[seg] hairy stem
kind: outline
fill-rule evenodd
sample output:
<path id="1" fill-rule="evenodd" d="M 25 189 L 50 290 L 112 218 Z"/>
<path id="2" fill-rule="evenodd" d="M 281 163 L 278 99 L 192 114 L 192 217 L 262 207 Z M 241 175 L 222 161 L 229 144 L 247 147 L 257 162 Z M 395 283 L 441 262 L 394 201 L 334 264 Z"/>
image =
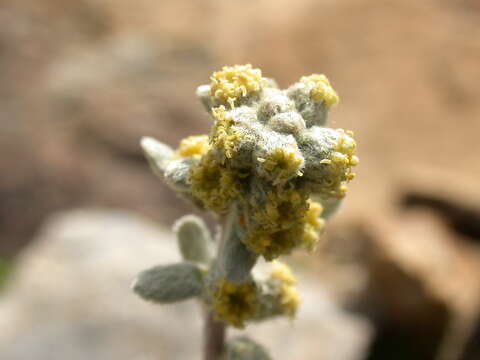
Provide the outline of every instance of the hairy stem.
<path id="1" fill-rule="evenodd" d="M 224 323 L 215 319 L 213 313 L 207 310 L 205 316 L 204 341 L 204 360 L 220 360 L 224 349 L 225 343 L 226 327 Z M 227 215 L 222 217 L 222 230 L 217 249 L 217 260 L 223 255 L 224 246 L 227 239 L 230 235 L 232 231 L 233 223 L 235 220 L 236 214 L 236 207 L 234 204 Z"/>

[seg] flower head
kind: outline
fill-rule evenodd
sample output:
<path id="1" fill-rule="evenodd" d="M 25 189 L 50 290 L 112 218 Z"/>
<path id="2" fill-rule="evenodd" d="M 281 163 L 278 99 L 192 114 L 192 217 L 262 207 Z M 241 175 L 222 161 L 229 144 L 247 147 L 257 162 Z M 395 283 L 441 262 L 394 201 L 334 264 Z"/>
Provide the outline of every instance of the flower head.
<path id="1" fill-rule="evenodd" d="M 239 209 L 245 235 L 242 240 L 249 249 L 269 260 L 290 252 L 301 245 L 313 250 L 325 223 L 320 217 L 322 212 L 320 204 L 309 201 L 313 195 L 325 200 L 343 198 L 347 191 L 347 183 L 356 177 L 351 168 L 358 164 L 358 158 L 355 154 L 356 144 L 352 132 L 324 127 L 330 107 L 338 103 L 338 96 L 326 76 L 315 74 L 305 77 L 285 90 L 278 89 L 275 83 L 263 77 L 261 71 L 249 65 L 226 67 L 212 75 L 210 84 L 199 87 L 197 94 L 207 108 L 213 121 L 211 133 L 206 137 L 190 137 L 182 141 L 178 153 L 183 157 L 181 161 L 173 159 L 166 172 L 167 182 L 193 198 L 197 204 L 218 213 L 226 213 L 233 204 Z"/>
<path id="2" fill-rule="evenodd" d="M 217 286 L 213 294 L 213 308 L 218 319 L 222 320 L 236 327 L 243 328 L 245 325 L 245 321 L 253 318 L 258 308 L 258 299 L 257 288 L 254 282 L 250 281 L 239 285 L 236 285 L 225 280 L 222 280 Z"/>
<path id="3" fill-rule="evenodd" d="M 261 90 L 263 80 L 261 70 L 257 69 L 253 69 L 251 65 L 247 64 L 248 65 L 236 65 L 231 67 L 226 66 L 220 71 L 215 72 L 211 77 L 210 92 L 211 95 L 217 103 L 228 104 L 233 108 L 241 99 L 258 92 Z"/>

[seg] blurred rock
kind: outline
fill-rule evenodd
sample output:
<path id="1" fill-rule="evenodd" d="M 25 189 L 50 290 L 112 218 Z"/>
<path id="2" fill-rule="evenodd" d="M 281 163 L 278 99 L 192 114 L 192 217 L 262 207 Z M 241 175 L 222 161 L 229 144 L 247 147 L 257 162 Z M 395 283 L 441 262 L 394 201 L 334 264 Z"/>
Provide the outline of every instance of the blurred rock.
<path id="1" fill-rule="evenodd" d="M 170 235 L 154 224 L 128 213 L 115 211 L 81 210 L 57 215 L 50 220 L 39 236 L 18 260 L 17 269 L 0 300 L 0 358 L 9 360 L 112 359 L 154 359 L 157 354 L 176 354 L 177 359 L 191 359 L 194 348 L 201 346 L 199 338 L 201 323 L 193 303 L 182 303 L 175 307 L 161 308 L 142 301 L 130 291 L 130 284 L 135 275 L 142 269 L 161 263 L 173 262 L 179 258 Z M 184 346 L 188 340 L 189 347 Z"/>
<path id="2" fill-rule="evenodd" d="M 0 358 L 7 360 L 99 360 L 200 359 L 202 325 L 198 307 L 193 301 L 167 306 L 158 306 L 142 301 L 130 291 L 129 284 L 139 271 L 160 263 L 172 263 L 180 258 L 171 234 L 154 224 L 128 212 L 100 210 L 78 210 L 59 214 L 50 219 L 38 236 L 19 257 L 15 272 L 0 300 Z M 304 303 L 295 322 L 280 319 L 267 323 L 249 327 L 247 332 L 258 341 L 268 347 L 276 360 L 286 359 L 319 360 L 362 360 L 372 334 L 370 324 L 360 317 L 351 315 L 340 309 L 313 278 L 299 274 L 300 287 L 304 296 Z"/>
<path id="3" fill-rule="evenodd" d="M 362 228 L 363 238 L 368 254 L 367 264 L 369 273 L 369 281 L 364 302 L 365 307 L 381 325 L 386 328 L 386 338 L 396 336 L 397 345 L 403 343 L 404 358 L 415 359 L 433 359 L 452 360 L 461 359 L 465 352 L 465 347 L 479 321 L 480 299 L 480 247 L 462 239 L 449 230 L 443 221 L 431 214 L 424 211 L 413 211 L 390 222 L 364 224 Z M 388 351 L 395 351 L 393 346 Z M 386 358 L 379 356 L 374 359 Z"/>

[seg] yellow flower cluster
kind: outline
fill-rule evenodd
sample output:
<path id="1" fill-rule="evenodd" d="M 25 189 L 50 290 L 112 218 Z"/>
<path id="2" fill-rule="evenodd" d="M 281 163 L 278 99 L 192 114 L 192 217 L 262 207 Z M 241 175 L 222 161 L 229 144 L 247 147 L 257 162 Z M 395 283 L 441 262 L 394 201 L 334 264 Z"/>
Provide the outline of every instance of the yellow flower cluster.
<path id="1" fill-rule="evenodd" d="M 273 269 L 271 273 L 271 278 L 276 280 L 280 282 L 280 302 L 283 314 L 293 317 L 296 313 L 299 305 L 301 301 L 301 297 L 298 291 L 294 285 L 295 285 L 297 281 L 292 272 L 289 266 L 282 262 L 276 261 L 273 266 Z"/>
<path id="2" fill-rule="evenodd" d="M 294 225 L 292 228 L 273 232 L 268 232 L 260 230 L 250 230 L 249 232 L 243 241 L 248 248 L 252 251 L 263 256 L 268 261 L 272 260 L 282 255 L 290 254 L 293 249 L 299 245 L 299 240 L 302 240 L 303 230 L 301 225 Z"/>
<path id="3" fill-rule="evenodd" d="M 311 91 L 311 95 L 313 100 L 318 101 L 323 101 L 328 108 L 335 105 L 339 102 L 339 98 L 337 94 L 331 85 L 328 79 L 325 75 L 313 74 L 309 76 L 305 76 L 301 78 L 301 82 L 306 83 L 313 83 L 314 85 Z"/>
<path id="4" fill-rule="evenodd" d="M 193 197 L 201 202 L 205 208 L 220 213 L 225 213 L 232 202 L 238 200 L 241 209 L 245 210 L 244 225 L 246 229 L 246 235 L 242 240 L 249 249 L 270 261 L 281 255 L 290 253 L 296 247 L 302 245 L 310 250 L 314 249 L 325 221 L 320 218 L 322 209 L 320 204 L 309 201 L 310 189 L 302 184 L 301 179 L 306 165 L 304 157 L 295 142 L 272 149 L 265 147 L 263 156 L 251 159 L 252 163 L 242 167 L 237 167 L 239 154 L 248 159 L 248 154 L 240 145 L 251 135 L 242 127 L 241 118 L 236 118 L 235 112 L 226 110 L 227 103 L 233 108 L 240 104 L 239 100 L 261 91 L 267 80 L 263 78 L 260 70 L 254 69 L 249 64 L 226 67 L 212 75 L 210 87 L 211 105 L 211 114 L 215 122 L 208 138 L 204 136 L 190 137 L 183 140 L 178 151 L 180 156 L 193 158 L 188 179 Z M 355 143 L 350 132 L 342 132 L 339 137 L 335 137 L 336 144 L 328 158 L 319 162 L 329 167 L 324 176 L 319 176 L 315 179 L 320 196 L 342 198 L 348 189 L 345 184 L 355 176 L 350 168 L 358 163 L 358 158 L 354 155 Z M 338 97 L 325 76 L 316 74 L 301 78 L 313 101 L 321 101 L 328 107 L 338 102 Z M 260 180 L 257 187 L 250 179 L 255 179 L 255 170 Z"/>
<path id="5" fill-rule="evenodd" d="M 251 64 L 245 65 L 236 65 L 231 67 L 226 66 L 220 71 L 214 73 L 211 78 L 211 96 L 217 100 L 224 104 L 229 104 L 232 109 L 237 101 L 250 94 L 258 92 L 261 90 L 264 80 L 262 77 L 261 70 L 252 68 Z"/>
<path id="6" fill-rule="evenodd" d="M 195 198 L 199 199 L 207 209 L 220 213 L 227 211 L 228 207 L 232 200 L 240 194 L 240 182 L 243 175 L 237 170 L 231 169 L 229 162 L 224 160 L 230 160 L 236 153 L 238 141 L 241 139 L 241 134 L 236 130 L 231 127 L 234 125 L 234 119 L 228 115 L 223 105 L 212 109 L 212 115 L 215 121 L 211 134 L 208 138 L 209 144 L 209 151 L 202 156 L 199 163 L 191 167 L 190 174 L 190 180 L 192 194 Z"/>
<path id="7" fill-rule="evenodd" d="M 227 159 L 231 159 L 236 151 L 236 145 L 241 138 L 240 132 L 231 128 L 234 124 L 234 119 L 226 113 L 225 107 L 223 105 L 212 109 L 212 114 L 215 120 L 215 121 L 210 137 L 210 144 L 216 149 L 222 150 Z"/>
<path id="8" fill-rule="evenodd" d="M 191 167 L 189 180 L 191 187 L 191 192 L 194 197 L 202 201 L 203 205 L 208 209 L 218 213 L 222 213 L 226 211 L 233 198 L 239 195 L 240 191 L 239 174 L 235 171 L 230 169 L 224 164 L 220 163 L 217 157 L 210 151 L 202 157 L 198 165 Z"/>
<path id="9" fill-rule="evenodd" d="M 267 260 L 271 260 L 276 258 L 281 255 L 290 254 L 293 249 L 301 244 L 309 250 L 313 250 L 319 239 L 320 233 L 324 225 L 324 220 L 320 218 L 322 208 L 319 203 L 309 200 L 307 192 L 294 189 L 286 190 L 277 187 L 277 191 L 270 192 L 266 204 L 260 205 L 256 204 L 252 207 L 256 209 L 253 218 L 257 226 L 249 231 L 246 237 L 243 241 L 253 252 L 260 254 Z"/>
<path id="10" fill-rule="evenodd" d="M 331 190 L 331 194 L 340 199 L 345 197 L 348 188 L 344 183 L 353 179 L 357 175 L 351 171 L 351 167 L 356 166 L 359 162 L 359 158 L 355 155 L 356 143 L 353 137 L 353 131 L 346 130 L 339 138 L 335 150 L 331 156 L 331 166 L 338 169 L 337 171 L 340 176 Z M 340 169 L 344 169 L 343 173 Z"/>
<path id="11" fill-rule="evenodd" d="M 305 247 L 310 251 L 314 250 L 320 238 L 320 233 L 324 230 L 325 224 L 325 220 L 319 216 L 322 216 L 323 208 L 320 203 L 309 200 L 309 208 L 306 214 L 305 219 L 304 229 L 302 242 Z"/>
<path id="12" fill-rule="evenodd" d="M 240 193 L 240 182 L 244 176 L 240 171 L 231 169 L 228 160 L 235 156 L 238 143 L 242 138 L 242 134 L 234 128 L 235 122 L 232 116 L 228 114 L 224 105 L 211 108 L 214 125 L 208 139 L 211 149 L 202 158 L 200 162 L 192 167 L 190 173 L 190 181 L 192 189 L 192 195 L 201 201 L 206 208 L 221 214 L 226 211 L 230 202 Z M 211 94 L 214 98 L 229 104 L 233 108 L 237 100 L 252 93 L 260 91 L 263 80 L 260 69 L 252 69 L 251 65 L 224 67 L 222 71 L 216 72 L 212 75 Z"/>
<path id="13" fill-rule="evenodd" d="M 286 264 L 280 261 L 274 261 L 270 275 L 273 279 L 277 279 L 285 283 L 289 284 L 294 285 L 297 281 L 290 267 Z"/>
<path id="14" fill-rule="evenodd" d="M 258 301 L 257 287 L 253 281 L 246 282 L 239 285 L 236 285 L 226 280 L 221 280 L 215 289 L 213 295 L 213 307 L 217 318 L 239 328 L 243 328 L 246 321 L 254 317 L 258 309 L 259 304 Z"/>
<path id="15" fill-rule="evenodd" d="M 262 163 L 263 168 L 272 174 L 272 177 L 275 179 L 273 184 L 275 185 L 286 181 L 295 175 L 299 176 L 303 175 L 299 169 L 303 162 L 303 158 L 298 155 L 295 151 L 283 148 L 277 148 L 264 159 L 259 157 L 257 160 Z"/>

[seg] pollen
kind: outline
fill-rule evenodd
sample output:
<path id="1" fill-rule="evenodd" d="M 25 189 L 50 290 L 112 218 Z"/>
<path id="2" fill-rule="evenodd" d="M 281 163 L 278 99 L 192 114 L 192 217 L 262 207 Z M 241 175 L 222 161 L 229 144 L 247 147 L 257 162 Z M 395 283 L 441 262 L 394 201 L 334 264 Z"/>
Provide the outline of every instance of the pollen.
<path id="1" fill-rule="evenodd" d="M 272 278 L 274 278 L 291 285 L 295 284 L 297 281 L 290 267 L 286 264 L 280 261 L 274 261 L 272 270 L 270 274 Z"/>
<path id="2" fill-rule="evenodd" d="M 274 261 L 273 268 L 270 274 L 270 278 L 274 281 L 279 288 L 278 296 L 282 313 L 290 317 L 294 317 L 301 301 L 301 297 L 298 291 L 294 285 L 295 285 L 297 281 L 290 267 L 286 264 L 279 261 Z"/>
<path id="3" fill-rule="evenodd" d="M 295 316 L 302 299 L 300 294 L 295 286 L 285 284 L 281 286 L 280 299 L 284 314 L 292 318 Z"/>
<path id="4" fill-rule="evenodd" d="M 274 179 L 273 184 L 275 185 L 286 181 L 293 177 L 302 175 L 300 169 L 304 161 L 303 157 L 297 152 L 293 150 L 282 148 L 277 148 L 264 159 L 261 162 L 264 169 L 271 173 Z"/>
<path id="5" fill-rule="evenodd" d="M 196 136 L 190 136 L 181 140 L 180 145 L 178 151 L 178 155 L 182 157 L 191 157 L 199 159 L 203 155 L 207 153 L 210 149 L 210 147 L 207 135 L 200 135 Z"/>
<path id="6" fill-rule="evenodd" d="M 232 128 L 235 123 L 234 119 L 227 112 L 223 105 L 212 109 L 212 114 L 215 120 L 215 123 L 210 136 L 210 144 L 215 148 L 221 150 L 225 154 L 226 158 L 232 158 L 236 152 L 238 142 L 242 137 L 240 132 Z"/>
<path id="7" fill-rule="evenodd" d="M 314 250 L 320 238 L 320 233 L 324 230 L 325 224 L 325 220 L 321 216 L 323 209 L 322 205 L 317 202 L 309 200 L 309 208 L 307 211 L 305 218 L 304 231 L 302 240 L 305 247 L 310 251 Z"/>
<path id="8" fill-rule="evenodd" d="M 261 90 L 264 80 L 260 69 L 253 69 L 249 63 L 245 65 L 236 65 L 231 67 L 227 66 L 223 67 L 221 71 L 215 72 L 211 77 L 211 96 L 225 105 L 229 104 L 232 109 L 239 100 L 246 97 L 251 94 L 257 93 Z"/>
<path id="9" fill-rule="evenodd" d="M 307 201 L 308 195 L 305 191 L 294 189 L 295 188 L 286 189 L 280 186 L 276 186 L 268 193 L 265 201 L 259 203 L 254 200 L 252 204 L 255 209 L 253 217 L 254 221 L 264 230 L 273 232 L 288 228 L 299 222 L 305 214 L 308 207 Z"/>
<path id="10" fill-rule="evenodd" d="M 328 79 L 325 75 L 314 74 L 306 77 L 302 77 L 300 81 L 304 83 L 313 83 L 313 87 L 310 94 L 313 100 L 318 102 L 323 101 L 327 108 L 337 104 L 339 102 L 339 98 L 337 94 L 331 85 Z"/>
<path id="11" fill-rule="evenodd" d="M 303 224 L 297 224 L 288 229 L 277 231 L 265 231 L 261 229 L 257 229 L 249 232 L 243 240 L 246 246 L 252 251 L 263 256 L 268 261 L 274 260 L 281 255 L 288 255 L 299 245 L 303 234 Z"/>
<path id="12" fill-rule="evenodd" d="M 257 288 L 254 282 L 252 281 L 238 285 L 236 285 L 226 280 L 222 280 L 217 286 L 213 295 L 213 307 L 217 318 L 237 328 L 242 328 L 245 326 L 245 322 L 253 318 L 258 310 L 258 299 Z"/>
<path id="13" fill-rule="evenodd" d="M 193 196 L 201 201 L 206 208 L 218 213 L 222 213 L 226 211 L 233 199 L 239 195 L 240 191 L 237 173 L 219 162 L 211 150 L 210 152 L 203 156 L 199 164 L 191 167 L 189 180 L 191 185 L 191 192 Z"/>

